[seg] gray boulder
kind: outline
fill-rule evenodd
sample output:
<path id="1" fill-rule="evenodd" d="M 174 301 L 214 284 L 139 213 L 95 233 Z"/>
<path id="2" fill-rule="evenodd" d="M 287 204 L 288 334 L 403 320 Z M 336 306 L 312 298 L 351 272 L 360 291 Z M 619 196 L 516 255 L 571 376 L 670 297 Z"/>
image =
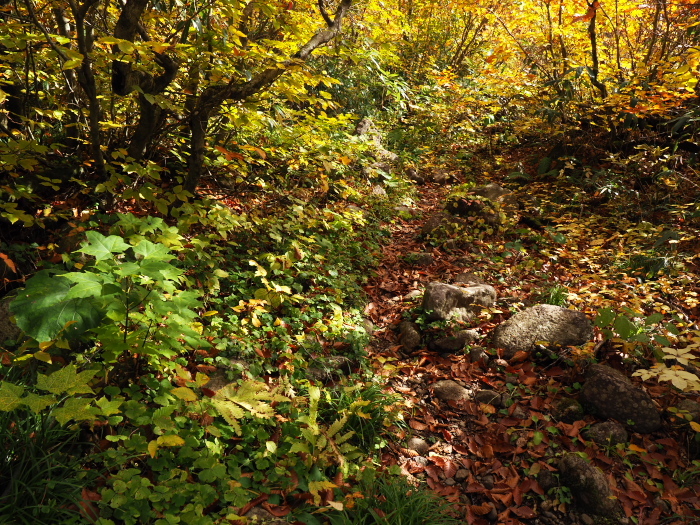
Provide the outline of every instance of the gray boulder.
<path id="1" fill-rule="evenodd" d="M 619 503 L 613 494 L 602 470 L 590 464 L 582 457 L 574 453 L 568 453 L 563 456 L 558 465 L 562 485 L 569 487 L 580 510 L 588 513 L 615 518 L 622 515 Z"/>
<path id="2" fill-rule="evenodd" d="M 629 437 L 627 432 L 621 424 L 615 421 L 608 421 L 595 424 L 585 433 L 586 438 L 602 446 L 614 446 L 628 441 Z"/>
<path id="3" fill-rule="evenodd" d="M 467 323 L 483 307 L 490 307 L 495 304 L 496 296 L 496 291 L 492 286 L 484 284 L 477 284 L 466 286 L 456 286 L 438 282 L 431 282 L 426 288 L 421 308 L 428 314 L 428 321 L 453 320 Z"/>
<path id="4" fill-rule="evenodd" d="M 479 339 L 479 333 L 474 330 L 460 330 L 452 336 L 439 338 L 429 342 L 428 346 L 431 351 L 443 353 L 457 353 L 464 349 L 466 345 L 471 343 Z"/>
<path id="5" fill-rule="evenodd" d="M 581 312 L 547 304 L 541 304 L 526 309 L 514 315 L 508 320 L 496 328 L 494 332 L 494 344 L 505 350 L 504 359 L 510 359 L 519 351 L 530 351 L 537 341 L 544 341 L 563 346 L 573 345 L 574 346 L 581 345 L 593 338 L 594 333 L 592 324 L 588 318 Z"/>
<path id="6" fill-rule="evenodd" d="M 431 385 L 434 396 L 444 401 L 468 399 L 471 397 L 471 392 L 453 380 L 442 380 Z"/>
<path id="7" fill-rule="evenodd" d="M 480 196 L 487 198 L 493 201 L 497 201 L 501 197 L 512 192 L 504 188 L 499 185 L 494 183 L 491 183 L 486 185 L 478 187 L 473 189 L 471 193 Z"/>
<path id="8" fill-rule="evenodd" d="M 606 419 L 614 419 L 619 422 L 630 427 L 634 432 L 647 433 L 653 432 L 661 426 L 660 412 L 656 407 L 648 393 L 635 385 L 626 377 L 622 373 L 607 366 L 596 364 L 589 371 L 580 395 L 580 400 L 584 407 L 596 416 Z"/>
<path id="9" fill-rule="evenodd" d="M 421 346 L 421 335 L 417 324 L 407 321 L 403 321 L 399 326 L 399 342 L 407 352 L 412 352 Z"/>

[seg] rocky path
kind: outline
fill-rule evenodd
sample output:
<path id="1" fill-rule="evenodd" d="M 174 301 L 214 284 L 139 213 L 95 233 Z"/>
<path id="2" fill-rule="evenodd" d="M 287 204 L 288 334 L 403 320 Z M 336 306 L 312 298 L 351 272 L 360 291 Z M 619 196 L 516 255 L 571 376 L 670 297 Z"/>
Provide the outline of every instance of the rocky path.
<path id="1" fill-rule="evenodd" d="M 377 327 L 371 350 L 377 373 L 389 377 L 393 389 L 404 396 L 406 425 L 384 456 L 384 464 L 398 464 L 407 475 L 426 481 L 431 488 L 458 505 L 470 525 L 522 524 L 534 525 L 617 523 L 623 524 L 690 523 L 700 518 L 700 489 L 692 479 L 688 485 L 679 484 L 673 474 L 679 469 L 700 469 L 685 441 L 691 435 L 661 412 L 678 401 L 700 416 L 700 404 L 672 396 L 664 385 L 646 389 L 628 379 L 629 374 L 604 365 L 590 365 L 604 343 L 584 313 L 548 304 L 537 304 L 533 274 L 504 266 L 501 252 L 503 243 L 477 239 L 470 243 L 421 236 L 435 226 L 435 217 L 443 212 L 450 188 L 437 184 L 420 185 L 420 200 L 415 208 L 397 210 L 392 243 L 386 247 L 382 264 L 365 289 L 371 299 L 365 313 Z M 425 313 L 426 297 L 437 284 L 449 287 L 442 291 L 445 314 Z M 471 293 L 485 287 L 493 290 L 496 300 L 476 301 Z M 466 196 L 458 206 L 482 206 L 483 201 Z M 459 310 L 459 294 L 467 294 L 466 309 Z M 526 267 L 521 256 L 513 255 L 512 264 Z M 620 368 L 613 358 L 608 364 Z"/>

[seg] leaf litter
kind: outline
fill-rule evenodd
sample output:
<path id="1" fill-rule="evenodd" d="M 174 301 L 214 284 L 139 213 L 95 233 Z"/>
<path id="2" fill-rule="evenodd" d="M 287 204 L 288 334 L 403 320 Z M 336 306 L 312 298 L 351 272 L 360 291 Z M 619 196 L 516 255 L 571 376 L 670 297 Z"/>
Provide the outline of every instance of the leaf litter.
<path id="1" fill-rule="evenodd" d="M 585 430 L 598 420 L 588 414 L 570 423 L 553 417 L 557 402 L 580 387 L 587 365 L 598 360 L 631 374 L 635 366 L 631 353 L 644 363 L 653 361 L 652 346 L 612 339 L 605 342 L 599 332 L 589 346 L 568 348 L 564 358 L 537 363 L 523 351 L 508 363 L 498 359 L 472 361 L 468 351 L 453 355 L 440 355 L 424 346 L 410 355 L 404 352 L 396 337 L 397 324 L 418 312 L 420 293 L 430 281 L 450 282 L 455 275 L 471 271 L 498 290 L 497 307 L 483 313 L 475 327 L 487 338 L 493 328 L 509 317 L 509 313 L 542 301 L 547 292 L 559 287 L 563 304 L 581 310 L 593 319 L 599 309 L 628 309 L 642 318 L 658 312 L 664 319 L 697 329 L 700 288 L 698 246 L 700 220 L 685 220 L 674 209 L 650 222 L 630 215 L 631 206 L 612 201 L 598 206 L 594 196 L 572 203 L 580 195 L 561 177 L 531 183 L 515 192 L 527 203 L 518 209 L 517 224 L 501 235 L 474 240 L 462 249 L 446 249 L 419 235 L 424 220 L 442 209 L 450 188 L 434 184 L 420 186 L 419 216 L 396 217 L 391 224 L 393 235 L 375 275 L 364 288 L 370 299 L 365 313 L 378 327 L 371 350 L 377 372 L 388 377 L 393 390 L 405 396 L 407 430 L 398 433 L 395 441 L 383 457 L 383 463 L 399 465 L 408 478 L 417 478 L 460 508 L 470 525 L 588 523 L 591 517 L 577 513 L 570 492 L 556 483 L 556 460 L 565 452 L 581 453 L 604 472 L 626 515 L 620 523 L 657 524 L 662 523 L 685 524 L 700 518 L 700 467 L 697 436 L 672 409 L 685 396 L 666 382 L 645 381 L 644 386 L 664 412 L 664 429 L 651 435 L 633 434 L 627 444 L 602 447 L 585 438 Z M 506 396 L 506 403 L 480 403 L 474 399 L 444 402 L 431 395 L 430 385 L 444 379 L 454 380 L 472 391 L 487 388 Z M 633 264 L 636 253 L 655 253 L 660 241 L 667 246 L 665 264 L 647 267 Z M 419 436 L 431 445 L 424 457 L 403 445 L 410 436 Z M 427 252 L 433 256 L 432 264 L 416 268 L 404 255 Z M 518 166 L 531 151 L 513 150 L 504 165 Z M 533 216 L 546 219 L 548 226 L 527 219 Z M 498 350 L 486 343 L 487 350 L 494 359 Z M 496 174 L 481 183 L 501 182 Z M 677 234 L 668 235 L 669 224 Z"/>

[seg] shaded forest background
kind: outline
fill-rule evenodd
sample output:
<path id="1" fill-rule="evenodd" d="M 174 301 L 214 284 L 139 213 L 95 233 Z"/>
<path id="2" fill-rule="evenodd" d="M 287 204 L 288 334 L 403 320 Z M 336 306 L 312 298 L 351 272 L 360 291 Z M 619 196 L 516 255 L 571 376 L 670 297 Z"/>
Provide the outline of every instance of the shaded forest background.
<path id="1" fill-rule="evenodd" d="M 394 273 L 381 265 L 423 197 L 436 210 L 449 190 L 463 191 L 493 180 L 531 194 L 514 221 L 495 229 L 481 223 L 459 237 L 452 231 L 421 238 L 416 249 L 470 256 L 471 270 L 497 280 L 519 300 L 481 317 L 484 332 L 530 301 L 581 308 L 596 320 L 598 338 L 571 358 L 572 371 L 610 359 L 676 399 L 697 397 L 698 293 L 700 30 L 697 4 L 689 2 L 581 1 L 303 1 L 0 0 L 0 269 L 2 302 L 0 376 L 0 439 L 8 452 L 0 458 L 0 523 L 243 523 L 243 515 L 263 504 L 269 515 L 303 523 L 391 523 L 397 507 L 413 507 L 415 523 L 448 524 L 465 504 L 472 523 L 497 510 L 510 524 L 533 517 L 485 506 L 486 496 L 452 507 L 396 477 L 393 436 L 408 437 L 416 407 L 389 386 L 392 375 L 405 373 L 404 355 L 389 343 L 373 354 L 370 337 L 396 342 L 391 329 L 412 312 L 411 304 L 379 306 L 383 294 L 418 286 L 399 269 L 416 261 L 398 258 Z M 668 430 L 678 460 L 648 485 L 678 496 L 675 505 L 652 517 L 653 497 L 624 505 L 634 523 L 689 523 L 700 477 L 699 424 L 688 411 L 670 410 Z M 571 494 L 558 486 L 549 495 L 565 513 Z M 631 481 L 641 474 L 627 457 Z"/>

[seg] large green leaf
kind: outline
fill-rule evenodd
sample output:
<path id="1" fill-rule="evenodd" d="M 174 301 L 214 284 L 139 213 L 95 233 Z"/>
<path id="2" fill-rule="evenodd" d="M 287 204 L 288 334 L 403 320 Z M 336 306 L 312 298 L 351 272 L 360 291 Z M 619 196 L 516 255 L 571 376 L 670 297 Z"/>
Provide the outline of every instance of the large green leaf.
<path id="1" fill-rule="evenodd" d="M 54 394 L 61 394 L 65 393 L 69 394 L 94 393 L 87 383 L 94 377 L 96 371 L 92 370 L 88 370 L 78 373 L 76 369 L 75 365 L 68 365 L 48 375 L 38 374 L 37 384 L 37 388 L 48 391 Z"/>
<path id="2" fill-rule="evenodd" d="M 68 398 L 62 407 L 53 410 L 52 414 L 61 425 L 65 425 L 69 420 L 81 421 L 94 419 L 98 410 L 91 406 L 91 399 L 87 398 Z"/>
<path id="3" fill-rule="evenodd" d="M 92 255 L 99 261 L 111 258 L 113 253 L 122 253 L 131 246 L 120 237 L 112 235 L 107 238 L 98 232 L 92 231 L 87 231 L 86 235 L 88 239 L 88 243 L 80 251 L 85 254 Z"/>
<path id="4" fill-rule="evenodd" d="M 136 246 L 132 248 L 138 259 L 149 259 L 153 261 L 170 261 L 173 257 L 166 245 L 153 243 L 147 240 L 143 240 Z"/>
<path id="5" fill-rule="evenodd" d="M 24 403 L 22 396 L 24 392 L 24 388 L 23 387 L 6 382 L 0 382 L 0 411 L 10 411 Z"/>
<path id="6" fill-rule="evenodd" d="M 52 276 L 44 269 L 27 281 L 26 288 L 17 295 L 10 305 L 10 310 L 15 317 L 17 325 L 27 334 L 39 342 L 51 341 L 65 328 L 66 336 L 75 336 L 99 325 L 103 317 L 102 313 L 91 298 L 66 298 L 71 289 L 71 282 L 63 276 Z"/>
<path id="7" fill-rule="evenodd" d="M 93 297 L 98 297 L 102 295 L 103 284 L 103 280 L 99 275 L 86 272 L 72 272 L 70 273 L 61 275 L 75 284 L 70 290 L 64 299 L 82 298 Z"/>

